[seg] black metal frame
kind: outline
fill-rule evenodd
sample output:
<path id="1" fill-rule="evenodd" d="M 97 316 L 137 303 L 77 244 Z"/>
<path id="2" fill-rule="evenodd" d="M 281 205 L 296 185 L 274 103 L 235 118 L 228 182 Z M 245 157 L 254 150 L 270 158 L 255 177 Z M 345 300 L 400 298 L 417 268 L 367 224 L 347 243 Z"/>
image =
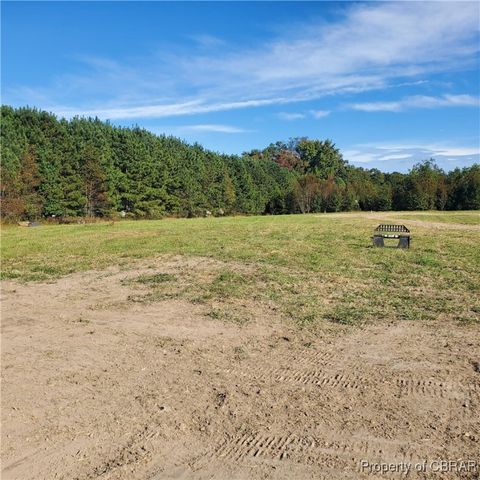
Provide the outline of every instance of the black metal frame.
<path id="1" fill-rule="evenodd" d="M 392 238 L 400 240 L 399 241 L 396 248 L 409 248 L 411 240 L 410 231 L 408 228 L 403 225 L 385 224 L 381 224 L 374 230 L 374 234 L 372 238 L 374 248 L 375 247 L 384 247 L 385 245 L 384 240 Z"/>

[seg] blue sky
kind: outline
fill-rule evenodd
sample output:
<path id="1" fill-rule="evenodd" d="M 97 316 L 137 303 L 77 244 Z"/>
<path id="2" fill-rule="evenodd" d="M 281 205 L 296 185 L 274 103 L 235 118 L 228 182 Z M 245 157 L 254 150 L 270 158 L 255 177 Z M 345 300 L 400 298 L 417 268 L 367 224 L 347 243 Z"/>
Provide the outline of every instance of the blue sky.
<path id="1" fill-rule="evenodd" d="M 480 161 L 479 130 L 480 63 L 479 2 L 353 2 L 197 2 L 191 3 L 123 2 L 2 2 L 2 103 L 14 106 L 32 105 L 68 118 L 77 115 L 96 116 L 122 126 L 139 125 L 153 132 L 171 134 L 221 152 L 234 153 L 267 146 L 271 142 L 298 136 L 333 140 L 352 164 L 389 171 L 405 171 L 421 159 L 432 157 L 446 170 Z"/>

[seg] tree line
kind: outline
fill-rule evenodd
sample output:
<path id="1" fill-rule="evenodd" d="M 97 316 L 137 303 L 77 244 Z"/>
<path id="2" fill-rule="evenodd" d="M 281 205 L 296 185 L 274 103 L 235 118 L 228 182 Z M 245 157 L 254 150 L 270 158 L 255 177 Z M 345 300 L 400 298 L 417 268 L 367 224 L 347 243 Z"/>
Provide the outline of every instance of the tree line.
<path id="1" fill-rule="evenodd" d="M 1 107 L 1 178 L 0 197 L 3 220 L 35 219 L 50 217 L 69 219 L 80 217 L 113 217 L 119 215 L 134 218 L 160 218 L 164 216 L 195 217 L 210 212 L 215 215 L 304 213 L 358 210 L 451 210 L 480 208 L 480 165 L 444 173 L 432 160 L 425 160 L 406 173 L 384 173 L 376 169 L 364 169 L 350 165 L 332 141 L 298 138 L 272 144 L 262 150 L 253 150 L 239 155 L 225 155 L 207 150 L 198 144 L 190 145 L 174 137 L 154 134 L 138 127 L 130 128 L 117 127 L 95 118 L 58 119 L 52 114 L 32 108 Z"/>

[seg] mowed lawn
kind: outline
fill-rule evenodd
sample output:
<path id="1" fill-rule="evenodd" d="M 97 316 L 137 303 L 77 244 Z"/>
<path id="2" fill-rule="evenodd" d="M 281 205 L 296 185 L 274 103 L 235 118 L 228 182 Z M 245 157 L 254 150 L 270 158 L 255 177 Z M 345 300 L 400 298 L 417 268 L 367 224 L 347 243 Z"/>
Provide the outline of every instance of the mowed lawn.
<path id="1" fill-rule="evenodd" d="M 121 221 L 114 224 L 101 223 L 82 225 L 45 225 L 36 228 L 2 227 L 2 277 L 24 282 L 47 281 L 76 272 L 116 265 L 126 269 L 134 268 L 136 260 L 178 255 L 210 258 L 221 262 L 222 268 L 206 281 L 196 278 L 194 272 L 181 280 L 182 288 L 175 288 L 173 276 L 167 281 L 155 282 L 162 270 L 152 271 L 152 295 L 145 300 L 162 299 L 162 295 L 183 296 L 191 301 L 208 302 L 213 298 L 234 309 L 234 300 L 245 299 L 274 307 L 282 315 L 303 327 L 326 322 L 353 324 L 393 319 L 441 321 L 450 320 L 466 323 L 479 322 L 480 248 L 479 212 L 389 212 L 384 214 L 356 213 L 183 219 L 167 219 L 155 221 Z M 372 248 L 370 236 L 378 223 L 393 223 L 397 220 L 411 228 L 413 238 L 411 250 Z"/>

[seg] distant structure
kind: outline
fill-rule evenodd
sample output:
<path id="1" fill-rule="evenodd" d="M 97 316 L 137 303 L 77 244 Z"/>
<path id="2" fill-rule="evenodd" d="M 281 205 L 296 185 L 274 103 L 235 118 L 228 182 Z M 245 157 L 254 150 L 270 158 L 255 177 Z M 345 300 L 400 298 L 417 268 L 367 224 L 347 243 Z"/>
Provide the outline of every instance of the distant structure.
<path id="1" fill-rule="evenodd" d="M 398 239 L 399 241 L 396 248 L 410 248 L 411 236 L 410 231 L 407 227 L 403 225 L 387 224 L 380 224 L 375 230 L 372 238 L 374 247 L 385 247 L 385 239 Z"/>

